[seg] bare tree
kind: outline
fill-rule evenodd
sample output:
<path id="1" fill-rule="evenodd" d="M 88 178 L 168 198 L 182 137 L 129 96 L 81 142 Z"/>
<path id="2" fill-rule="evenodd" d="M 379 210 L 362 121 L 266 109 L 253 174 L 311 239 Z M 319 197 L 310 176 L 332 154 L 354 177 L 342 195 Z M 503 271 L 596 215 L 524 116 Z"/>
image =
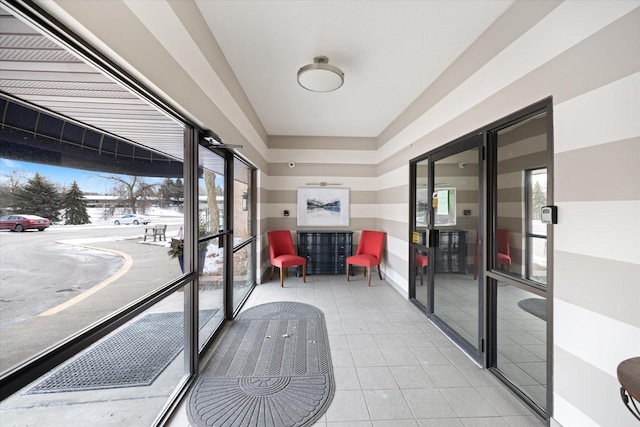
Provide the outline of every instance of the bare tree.
<path id="1" fill-rule="evenodd" d="M 150 184 L 146 183 L 143 179 L 139 179 L 137 188 L 135 189 L 136 199 L 142 214 L 146 214 L 149 208 L 153 204 L 153 199 L 156 195 L 155 184 Z"/>
<path id="2" fill-rule="evenodd" d="M 9 174 L 2 174 L 5 176 L 9 186 L 12 191 L 20 187 L 29 180 L 29 176 L 27 172 L 14 170 Z"/>
<path id="3" fill-rule="evenodd" d="M 104 178 L 117 182 L 117 185 L 113 188 L 114 193 L 122 198 L 124 203 L 125 207 L 129 207 L 132 211 L 131 213 L 137 213 L 136 208 L 136 200 L 135 189 L 138 181 L 138 177 L 136 176 L 131 177 L 131 182 L 117 176 L 104 176 Z"/>
<path id="4" fill-rule="evenodd" d="M 14 170 L 10 173 L 4 173 L 3 178 L 0 182 L 0 214 L 4 214 L 12 209 L 14 202 L 14 196 L 19 189 L 28 181 L 29 177 L 25 171 L 18 171 Z"/>
<path id="5" fill-rule="evenodd" d="M 138 213 L 138 206 L 143 214 L 149 208 L 150 200 L 155 194 L 154 185 L 146 183 L 143 177 L 131 176 L 129 180 L 116 176 L 104 176 L 104 178 L 114 181 L 117 183 L 113 190 L 114 193 L 122 198 L 125 208 L 131 209 L 131 213 L 135 214 Z"/>

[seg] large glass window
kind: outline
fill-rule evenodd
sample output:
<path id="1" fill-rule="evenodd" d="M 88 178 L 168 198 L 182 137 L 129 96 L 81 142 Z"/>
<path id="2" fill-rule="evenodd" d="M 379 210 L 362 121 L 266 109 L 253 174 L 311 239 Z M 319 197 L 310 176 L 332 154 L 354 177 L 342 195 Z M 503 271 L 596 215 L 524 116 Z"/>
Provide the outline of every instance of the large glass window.
<path id="1" fill-rule="evenodd" d="M 79 47 L 66 32 L 20 5 L 2 3 L 13 12 L 0 8 L 0 49 L 5 57 L 0 63 L 0 214 L 5 220 L 0 235 L 0 407 L 3 423 L 45 425 L 55 417 L 63 424 L 126 425 L 150 425 L 158 422 L 198 368 L 196 338 L 202 347 L 230 312 L 222 295 L 231 295 L 230 276 L 236 275 L 243 280 L 239 297 L 244 298 L 255 282 L 251 252 L 246 249 L 238 251 L 247 270 L 229 269 L 230 245 L 222 245 L 220 235 L 229 235 L 236 205 L 249 207 L 236 220 L 240 239 L 251 241 L 252 170 L 249 166 L 229 180 L 224 173 L 232 169 L 233 155 L 224 149 L 198 151 L 197 132 L 167 106 L 115 69 L 97 68 L 85 58 L 106 65 L 93 51 L 83 50 L 79 56 L 67 47 Z M 203 257 L 184 260 L 191 248 L 202 248 Z M 237 180 L 238 202 L 231 190 Z"/>
<path id="2" fill-rule="evenodd" d="M 233 192 L 234 196 L 233 229 L 233 312 L 237 310 L 252 288 L 255 283 L 255 272 L 254 261 L 255 245 L 254 232 L 252 228 L 253 196 L 254 192 L 252 183 L 253 171 L 248 165 L 236 157 L 234 163 L 234 171 Z"/>
<path id="3" fill-rule="evenodd" d="M 224 307 L 225 263 L 225 252 L 222 242 L 223 236 L 219 235 L 225 225 L 225 158 L 218 154 L 201 146 L 199 146 L 199 162 L 201 166 L 199 170 L 198 191 L 198 223 L 199 238 L 198 251 L 199 285 L 199 305 L 200 319 L 207 321 L 199 326 L 199 346 L 201 350 L 224 319 L 225 312 Z M 204 316 L 205 313 L 214 313 L 210 316 Z"/>
<path id="4" fill-rule="evenodd" d="M 149 426 L 154 423 L 176 386 L 187 374 L 184 369 L 185 317 L 184 291 L 180 290 L 134 318 L 85 350 L 26 386 L 21 390 L 3 401 L 0 406 L 2 425 L 96 425 L 117 427 L 127 425 Z M 54 321 L 49 330 L 65 325 L 58 321 Z M 211 314 L 204 312 L 203 318 Z"/>
<path id="5" fill-rule="evenodd" d="M 0 233 L 0 301 L 0 368 L 3 375 L 18 370 L 33 359 L 45 356 L 76 337 L 98 335 L 103 324 L 120 322 L 127 310 L 164 288 L 183 274 L 171 248 L 171 241 L 181 234 L 185 225 L 183 209 L 184 191 L 183 163 L 179 160 L 142 146 L 57 117 L 23 103 L 4 97 L 0 99 L 3 121 L 0 144 L 2 168 L 5 179 L 0 182 L 0 223 L 3 229 Z M 184 348 L 185 292 L 173 292 L 145 312 L 2 402 L 3 421 L 28 419 L 32 424 L 44 424 L 64 406 L 66 414 L 92 407 L 91 413 L 119 413 L 111 425 L 122 425 L 128 411 L 118 402 L 122 399 L 150 399 L 143 411 L 136 407 L 136 418 L 151 423 L 171 396 L 175 387 L 185 375 Z M 26 221 L 47 225 L 30 229 Z M 175 143 L 182 146 L 182 134 Z"/>
<path id="6" fill-rule="evenodd" d="M 546 113 L 542 113 L 498 131 L 496 138 L 497 161 L 496 166 L 497 174 L 495 248 L 493 255 L 493 268 L 508 274 L 522 278 L 532 278 L 533 274 L 527 274 L 527 268 L 534 268 L 537 281 L 546 283 L 545 259 L 544 244 L 546 240 L 546 226 L 540 222 L 539 208 L 546 204 L 547 126 Z"/>
<path id="7" fill-rule="evenodd" d="M 547 204 L 547 168 L 539 168 L 526 171 L 527 208 L 526 229 L 526 275 L 527 279 L 536 281 L 542 283 L 546 283 L 547 269 L 547 226 L 541 220 L 541 208 Z"/>
<path id="8" fill-rule="evenodd" d="M 21 363 L 164 285 L 181 274 L 179 265 L 168 253 L 171 238 L 181 232 L 184 224 L 182 209 L 183 181 L 181 162 L 116 138 L 112 138 L 5 99 L 0 99 L 0 109 L 5 111 L 2 138 L 2 168 L 5 179 L 1 182 L 0 215 L 28 218 L 32 214 L 46 219 L 50 225 L 42 231 L 31 229 L 16 233 L 18 221 L 0 221 L 1 282 L 0 339 L 0 368 L 5 371 Z M 62 131 L 61 135 L 55 143 L 47 135 L 54 127 Z M 28 128 L 37 134 L 21 144 L 20 138 Z M 94 148 L 92 140 L 102 147 Z"/>

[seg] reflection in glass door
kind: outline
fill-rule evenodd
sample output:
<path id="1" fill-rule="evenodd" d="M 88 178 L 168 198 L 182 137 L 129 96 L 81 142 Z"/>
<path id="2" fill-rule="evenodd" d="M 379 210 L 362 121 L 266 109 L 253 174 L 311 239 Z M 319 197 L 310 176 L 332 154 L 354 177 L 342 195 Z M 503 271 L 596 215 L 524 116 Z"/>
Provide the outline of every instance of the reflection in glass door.
<path id="1" fill-rule="evenodd" d="M 252 215 L 253 205 L 251 201 L 253 197 L 252 170 L 249 166 L 238 158 L 234 158 L 234 170 L 233 193 L 234 200 L 233 209 L 233 313 L 237 310 L 248 295 L 255 281 L 255 272 L 253 255 L 255 251 L 255 241 L 252 226 Z"/>
<path id="2" fill-rule="evenodd" d="M 415 284 L 413 298 L 426 309 L 429 307 L 429 288 L 426 283 L 428 278 L 429 268 L 429 259 L 427 239 L 430 216 L 429 160 L 425 159 L 415 164 L 413 169 L 415 186 L 415 212 L 413 248 L 411 252 L 415 264 L 413 282 Z"/>
<path id="3" fill-rule="evenodd" d="M 542 415 L 546 415 L 551 397 L 549 386 L 551 379 L 548 366 L 551 328 L 549 323 L 551 318 L 550 301 L 551 276 L 548 272 L 551 265 L 551 254 L 546 245 L 552 242 L 549 226 L 541 222 L 540 209 L 552 200 L 549 162 L 550 142 L 548 112 L 534 111 L 527 116 L 523 116 L 492 132 L 490 138 L 493 180 L 491 222 L 487 236 L 491 255 L 488 260 L 487 276 L 490 289 L 491 320 L 492 324 L 490 366 L 499 377 L 516 390 L 518 394 Z"/>
<path id="4" fill-rule="evenodd" d="M 430 275 L 433 292 L 433 319 L 443 325 L 475 359 L 480 360 L 480 329 L 482 324 L 480 281 L 473 273 L 474 256 L 477 252 L 477 231 L 479 227 L 480 197 L 480 150 L 481 138 L 473 137 L 456 145 L 458 150 L 468 148 L 442 157 L 434 155 L 433 170 L 433 185 L 431 197 L 431 204 L 433 211 L 433 228 L 439 236 L 438 244 L 433 249 L 433 267 Z"/>
<path id="5" fill-rule="evenodd" d="M 547 169 L 546 168 L 538 168 L 525 171 L 526 183 L 526 227 L 525 232 L 526 240 L 525 244 L 526 262 L 526 278 L 535 281 L 546 284 L 547 232 L 547 227 L 541 220 L 541 208 L 547 204 Z"/>
<path id="6" fill-rule="evenodd" d="M 487 367 L 525 402 L 542 416 L 547 417 L 553 395 L 551 363 L 553 344 L 552 310 L 553 300 L 553 228 L 541 221 L 540 208 L 553 203 L 552 133 L 551 102 L 549 98 L 487 126 L 478 134 L 464 137 L 411 161 L 411 236 L 409 258 L 409 296 L 442 330 L 478 362 Z"/>
<path id="7" fill-rule="evenodd" d="M 200 326 L 199 324 L 199 349 L 201 350 L 224 319 L 225 311 L 224 299 L 225 261 L 225 251 L 221 244 L 223 237 L 220 233 L 224 227 L 225 211 L 225 187 L 227 183 L 225 175 L 225 157 L 200 145 L 199 150 L 200 174 L 198 185 L 199 251 L 198 263 L 199 267 L 199 286 L 198 297 Z"/>

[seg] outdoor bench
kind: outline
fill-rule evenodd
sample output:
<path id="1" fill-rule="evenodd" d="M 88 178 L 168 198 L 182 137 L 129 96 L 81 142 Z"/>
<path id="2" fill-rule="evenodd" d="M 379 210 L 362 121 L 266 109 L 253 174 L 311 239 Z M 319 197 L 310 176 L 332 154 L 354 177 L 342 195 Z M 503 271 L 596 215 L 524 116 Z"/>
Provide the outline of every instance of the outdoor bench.
<path id="1" fill-rule="evenodd" d="M 155 242 L 157 238 L 159 241 L 166 240 L 166 232 L 167 224 L 158 224 L 152 226 L 146 227 L 145 230 L 143 241 L 146 241 L 147 237 L 153 236 L 153 241 Z"/>

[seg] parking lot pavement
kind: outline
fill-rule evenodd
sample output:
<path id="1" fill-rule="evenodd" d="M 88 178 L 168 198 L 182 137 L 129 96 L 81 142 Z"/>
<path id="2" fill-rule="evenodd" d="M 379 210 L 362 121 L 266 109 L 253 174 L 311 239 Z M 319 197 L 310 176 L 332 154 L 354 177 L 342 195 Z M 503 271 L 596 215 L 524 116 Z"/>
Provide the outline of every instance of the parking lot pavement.
<path id="1" fill-rule="evenodd" d="M 49 279 L 52 272 L 58 272 L 61 281 L 59 288 L 66 289 L 80 289 L 72 292 L 59 292 L 41 286 L 30 294 L 38 296 L 30 299 L 2 301 L 2 317 L 5 325 L 0 336 L 0 371 L 3 371 L 53 345 L 161 286 L 168 278 L 179 276 L 180 270 L 177 260 L 169 258 L 166 253 L 167 247 L 161 244 L 145 244 L 139 236 L 131 239 L 92 241 L 91 248 L 101 248 L 103 253 L 109 254 L 109 265 L 113 264 L 113 268 L 108 268 L 102 263 L 99 278 L 87 273 L 87 269 L 82 266 L 78 268 L 79 275 L 65 274 L 65 269 L 60 267 L 59 254 L 50 262 L 54 263 L 44 273 Z M 10 324 L 8 314 L 12 305 L 16 307 L 23 306 L 31 307 L 30 314 Z M 36 301 L 49 299 L 52 293 L 57 296 L 63 295 L 62 301 L 57 299 L 58 304 L 48 304 L 45 309 Z M 118 275 L 124 262 L 118 251 L 131 257 L 131 263 L 123 274 Z M 60 304 L 66 304 L 62 309 L 48 315 L 41 315 Z M 83 298 L 79 298 L 72 304 L 67 304 L 70 300 L 87 292 L 91 294 Z M 90 288 L 101 285 L 105 280 L 110 282 L 93 293 Z M 85 256 L 89 258 L 97 249 L 86 249 Z M 88 283 L 92 286 L 76 287 Z M 117 274 L 116 280 L 108 280 Z M 25 289 L 20 292 L 24 298 Z"/>

